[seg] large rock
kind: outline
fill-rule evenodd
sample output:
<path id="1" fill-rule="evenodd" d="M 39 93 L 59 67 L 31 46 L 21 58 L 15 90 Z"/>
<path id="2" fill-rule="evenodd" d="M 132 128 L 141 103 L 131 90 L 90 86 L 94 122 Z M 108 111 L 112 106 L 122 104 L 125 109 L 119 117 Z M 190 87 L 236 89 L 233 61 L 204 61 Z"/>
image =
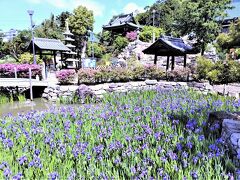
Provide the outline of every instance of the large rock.
<path id="1" fill-rule="evenodd" d="M 146 85 L 156 85 L 158 83 L 157 80 L 147 80 L 145 81 Z"/>
<path id="2" fill-rule="evenodd" d="M 208 123 L 211 126 L 215 124 L 219 124 L 221 126 L 224 119 L 231 119 L 235 120 L 240 121 L 240 112 L 235 112 L 233 113 L 221 111 L 215 111 L 217 112 L 212 112 L 209 114 Z"/>

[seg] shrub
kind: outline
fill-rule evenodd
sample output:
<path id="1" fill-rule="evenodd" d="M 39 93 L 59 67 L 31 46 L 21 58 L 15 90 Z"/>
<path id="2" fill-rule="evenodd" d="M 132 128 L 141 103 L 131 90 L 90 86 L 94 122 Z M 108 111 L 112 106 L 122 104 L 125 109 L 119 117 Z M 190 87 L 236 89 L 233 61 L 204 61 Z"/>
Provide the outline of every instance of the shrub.
<path id="1" fill-rule="evenodd" d="M 116 53 L 121 52 L 128 44 L 128 39 L 126 37 L 118 36 L 115 40 L 113 44 L 114 48 Z"/>
<path id="2" fill-rule="evenodd" d="M 29 76 L 29 70 L 31 67 L 32 74 L 32 78 L 34 78 L 38 75 L 41 79 L 42 76 L 41 71 L 41 67 L 39 65 L 27 64 L 0 64 L 0 77 L 11 78 L 13 78 L 15 75 L 15 67 L 17 72 L 17 77 L 22 78 L 28 78 Z"/>
<path id="3" fill-rule="evenodd" d="M 33 59 L 33 55 L 28 52 L 24 52 L 26 53 L 21 54 L 18 60 L 19 63 L 24 64 L 32 64 L 34 60 Z M 42 63 L 42 61 L 39 56 L 40 55 L 36 55 L 36 60 L 37 64 L 38 64 Z"/>
<path id="4" fill-rule="evenodd" d="M 78 81 L 79 85 L 81 83 L 85 83 L 89 84 L 96 83 L 96 76 L 98 72 L 99 74 L 99 70 L 95 69 L 87 68 L 83 69 L 80 69 L 78 72 Z"/>
<path id="5" fill-rule="evenodd" d="M 145 78 L 151 79 L 155 79 L 159 80 L 163 78 L 164 76 L 164 70 L 160 68 L 155 65 L 145 65 L 144 67 L 145 71 L 144 69 Z"/>
<path id="6" fill-rule="evenodd" d="M 112 71 L 112 76 L 111 78 L 113 82 L 126 82 L 130 80 L 131 78 L 132 80 L 132 74 L 130 70 L 131 69 L 123 68 L 114 68 Z"/>
<path id="7" fill-rule="evenodd" d="M 212 84 L 219 82 L 219 77 L 220 71 L 216 69 L 215 69 L 211 70 L 211 71 L 207 73 L 207 77 L 211 85 Z"/>
<path id="8" fill-rule="evenodd" d="M 189 68 L 178 67 L 178 68 L 173 69 L 175 70 L 169 71 L 167 74 L 167 78 L 168 76 L 169 80 L 180 81 L 188 81 L 188 78 L 191 71 Z"/>
<path id="9" fill-rule="evenodd" d="M 94 49 L 94 57 L 101 58 L 105 52 L 105 50 L 104 46 L 101 45 L 97 43 L 93 43 L 93 44 L 89 42 L 87 48 L 87 53 L 88 57 L 92 57 L 92 46 Z"/>
<path id="10" fill-rule="evenodd" d="M 57 72 L 56 71 L 56 76 L 60 84 L 65 85 L 73 83 L 74 79 L 76 74 L 74 70 L 61 70 Z"/>
<path id="11" fill-rule="evenodd" d="M 129 41 L 135 41 L 137 38 L 137 32 L 135 31 L 130 31 L 132 32 L 127 32 L 126 37 Z"/>
<path id="12" fill-rule="evenodd" d="M 207 79 L 207 73 L 211 71 L 214 65 L 214 64 L 211 60 L 207 59 L 202 56 L 201 56 L 197 58 L 197 67 L 196 69 L 197 77 L 199 80 L 203 79 Z"/>
<path id="13" fill-rule="evenodd" d="M 153 34 L 153 30 L 155 33 L 155 35 L 156 39 L 161 36 L 164 32 L 164 30 L 163 29 L 151 26 L 143 26 L 143 28 L 140 34 L 139 39 L 142 41 L 147 42 L 151 42 Z"/>

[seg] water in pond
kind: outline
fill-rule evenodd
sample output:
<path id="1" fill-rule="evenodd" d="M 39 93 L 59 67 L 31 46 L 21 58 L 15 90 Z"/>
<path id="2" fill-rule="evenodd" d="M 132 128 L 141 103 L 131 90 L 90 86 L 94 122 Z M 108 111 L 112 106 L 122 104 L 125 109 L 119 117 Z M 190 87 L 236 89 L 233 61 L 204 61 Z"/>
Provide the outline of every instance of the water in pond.
<path id="1" fill-rule="evenodd" d="M 51 108 L 49 107 L 58 106 L 60 105 L 53 103 L 47 101 L 47 102 L 40 98 L 35 98 L 34 101 L 30 101 L 28 100 L 24 102 L 14 102 L 12 103 L 0 104 L 0 116 L 6 115 L 6 114 L 10 113 L 14 115 L 17 115 L 18 113 L 27 112 L 33 110 L 46 110 Z"/>

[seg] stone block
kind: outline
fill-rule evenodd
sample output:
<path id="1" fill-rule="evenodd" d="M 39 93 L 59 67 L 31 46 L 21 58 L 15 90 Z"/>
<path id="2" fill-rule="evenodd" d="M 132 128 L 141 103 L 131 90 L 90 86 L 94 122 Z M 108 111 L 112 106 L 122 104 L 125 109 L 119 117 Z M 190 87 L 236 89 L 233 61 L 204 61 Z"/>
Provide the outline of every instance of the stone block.
<path id="1" fill-rule="evenodd" d="M 69 87 L 67 86 L 60 86 L 60 91 L 63 92 L 67 92 L 69 89 Z"/>
<path id="2" fill-rule="evenodd" d="M 99 85 L 91 86 L 88 87 L 93 91 L 98 91 L 104 88 L 103 87 L 100 83 Z"/>
<path id="3" fill-rule="evenodd" d="M 105 94 L 107 92 L 105 90 L 101 89 L 102 90 L 94 91 L 93 93 L 98 96 L 99 95 Z"/>
<path id="4" fill-rule="evenodd" d="M 231 142 L 234 146 L 238 146 L 238 142 L 240 138 L 240 133 L 233 133 L 230 138 Z"/>
<path id="5" fill-rule="evenodd" d="M 78 86 L 69 86 L 68 89 L 69 91 L 74 92 L 78 89 Z"/>
<path id="6" fill-rule="evenodd" d="M 158 83 L 157 80 L 146 80 L 145 83 L 147 85 L 156 85 Z"/>

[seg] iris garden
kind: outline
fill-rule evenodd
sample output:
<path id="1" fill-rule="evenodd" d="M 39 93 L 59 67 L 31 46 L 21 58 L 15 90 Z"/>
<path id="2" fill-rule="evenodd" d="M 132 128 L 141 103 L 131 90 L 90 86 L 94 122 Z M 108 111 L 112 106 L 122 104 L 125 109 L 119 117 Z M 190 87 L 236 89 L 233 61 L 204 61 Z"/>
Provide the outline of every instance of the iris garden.
<path id="1" fill-rule="evenodd" d="M 51 109 L 41 112 L 34 111 L 14 117 L 10 114 L 0 118 L 0 179 L 7 179 L 227 179 L 238 176 L 238 171 L 233 164 L 219 132 L 220 125 L 216 124 L 209 128 L 207 120 L 209 112 L 222 110 L 227 111 L 236 111 L 240 109 L 240 101 L 215 95 L 204 95 L 191 90 L 169 90 L 157 89 L 157 91 L 137 91 L 120 94 L 112 94 L 106 95 L 101 103 L 83 105 L 78 108 L 65 106 L 58 109 Z"/>

